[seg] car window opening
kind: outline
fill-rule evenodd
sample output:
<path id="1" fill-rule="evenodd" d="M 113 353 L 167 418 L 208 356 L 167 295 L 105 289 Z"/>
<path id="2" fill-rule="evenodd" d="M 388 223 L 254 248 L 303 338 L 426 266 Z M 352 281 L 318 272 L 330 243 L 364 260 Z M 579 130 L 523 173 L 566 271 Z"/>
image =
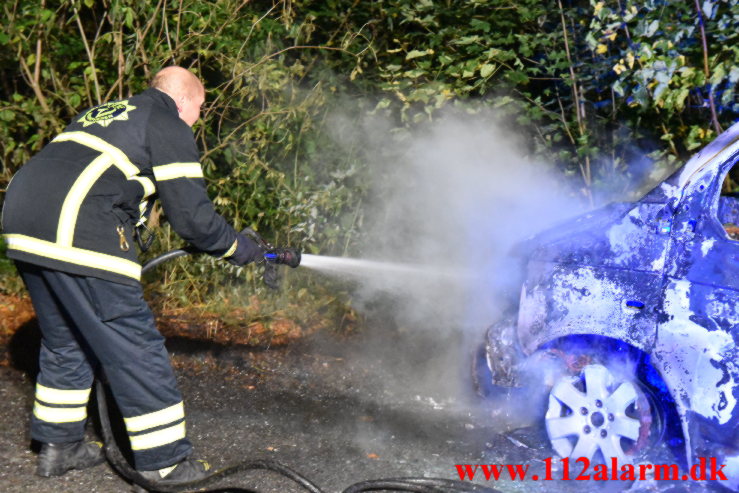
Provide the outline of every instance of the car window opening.
<path id="1" fill-rule="evenodd" d="M 719 206 L 719 220 L 726 231 L 729 238 L 735 241 L 739 241 L 739 165 L 734 165 L 726 175 L 722 184 Z"/>

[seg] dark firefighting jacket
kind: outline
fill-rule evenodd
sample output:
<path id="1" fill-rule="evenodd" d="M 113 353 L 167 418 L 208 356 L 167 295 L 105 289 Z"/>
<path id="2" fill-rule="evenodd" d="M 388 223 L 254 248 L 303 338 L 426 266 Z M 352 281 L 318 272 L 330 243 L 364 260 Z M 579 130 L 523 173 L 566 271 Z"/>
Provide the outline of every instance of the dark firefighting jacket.
<path id="1" fill-rule="evenodd" d="M 199 250 L 220 257 L 229 257 L 237 249 L 236 232 L 215 210 L 207 194 L 197 148 L 191 128 L 179 118 L 174 99 L 156 89 L 149 89 L 126 100 L 110 102 L 93 108 L 75 117 L 71 124 L 18 171 L 7 188 L 2 215 L 2 226 L 9 258 L 75 274 L 97 277 L 126 284 L 135 284 L 140 280 L 141 269 L 132 237 L 135 225 L 141 221 L 148 201 L 157 196 L 172 227 L 182 238 Z"/>

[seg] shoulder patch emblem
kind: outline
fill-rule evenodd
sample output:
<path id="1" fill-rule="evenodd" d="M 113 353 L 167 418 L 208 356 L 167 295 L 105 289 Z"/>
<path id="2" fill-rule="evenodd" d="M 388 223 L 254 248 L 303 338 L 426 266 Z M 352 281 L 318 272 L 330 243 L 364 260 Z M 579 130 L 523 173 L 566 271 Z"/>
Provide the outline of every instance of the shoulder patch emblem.
<path id="1" fill-rule="evenodd" d="M 96 123 L 106 127 L 113 121 L 124 121 L 128 120 L 128 113 L 137 107 L 129 105 L 127 100 L 106 103 L 93 108 L 86 113 L 78 121 L 85 127 Z"/>

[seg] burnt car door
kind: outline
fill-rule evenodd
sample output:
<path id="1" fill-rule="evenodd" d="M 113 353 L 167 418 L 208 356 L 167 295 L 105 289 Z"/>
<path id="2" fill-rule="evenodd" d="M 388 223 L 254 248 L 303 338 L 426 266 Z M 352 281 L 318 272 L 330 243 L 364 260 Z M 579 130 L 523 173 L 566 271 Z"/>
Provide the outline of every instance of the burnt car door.
<path id="1" fill-rule="evenodd" d="M 724 177 L 739 158 L 739 125 L 735 125 L 687 164 L 678 181 L 679 188 L 669 230 L 670 241 L 666 260 L 662 302 L 659 312 L 654 362 L 672 391 L 679 412 L 683 418 L 683 429 L 694 459 L 698 456 L 732 455 L 725 446 L 735 447 L 739 441 L 739 360 L 739 242 L 729 236 L 723 224 L 736 221 L 737 203 L 734 197 L 720 197 Z"/>

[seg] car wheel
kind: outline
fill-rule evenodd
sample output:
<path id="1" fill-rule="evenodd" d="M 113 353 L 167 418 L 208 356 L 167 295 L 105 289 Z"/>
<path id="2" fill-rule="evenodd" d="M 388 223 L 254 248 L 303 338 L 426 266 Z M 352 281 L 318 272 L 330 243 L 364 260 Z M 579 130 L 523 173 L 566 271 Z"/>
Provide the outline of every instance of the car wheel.
<path id="1" fill-rule="evenodd" d="M 547 435 L 554 451 L 562 457 L 576 458 L 585 457 L 591 461 L 609 462 L 614 457 L 620 464 L 630 463 L 636 455 L 661 439 L 663 428 L 663 416 L 658 403 L 650 397 L 648 389 L 640 384 L 634 375 L 597 363 L 589 362 L 579 367 L 580 371 L 575 374 L 564 372 L 556 377 L 549 393 L 545 421 Z"/>

